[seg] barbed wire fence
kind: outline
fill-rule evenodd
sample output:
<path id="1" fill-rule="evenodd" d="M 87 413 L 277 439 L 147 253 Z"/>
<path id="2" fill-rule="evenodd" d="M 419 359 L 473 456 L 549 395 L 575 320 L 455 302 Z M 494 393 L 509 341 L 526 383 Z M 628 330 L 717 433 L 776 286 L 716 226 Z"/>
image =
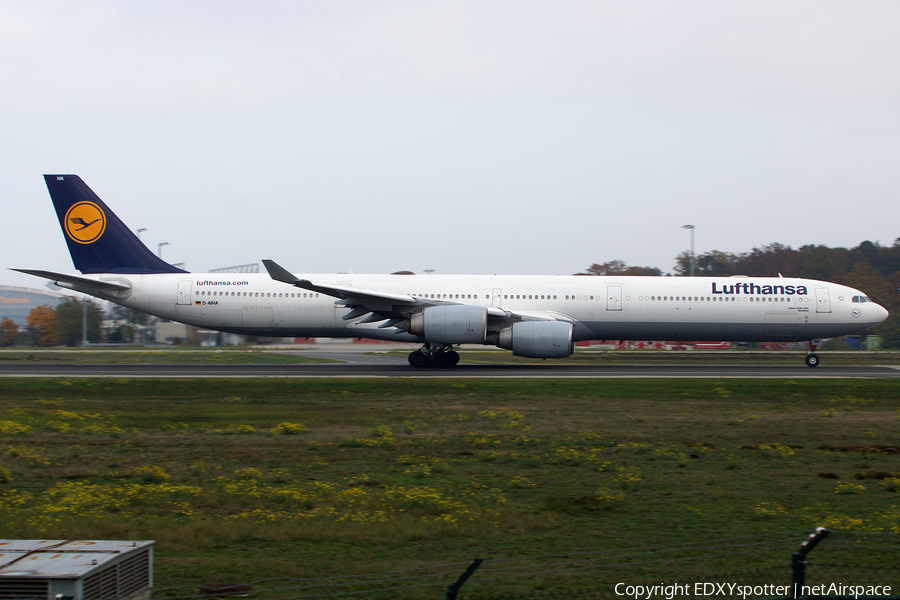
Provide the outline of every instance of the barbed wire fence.
<path id="1" fill-rule="evenodd" d="M 674 584 L 681 586 L 673 596 L 680 598 L 722 595 L 740 585 L 745 599 L 794 597 L 793 593 L 776 593 L 776 586 L 793 590 L 799 578 L 798 596 L 900 598 L 900 533 L 831 532 L 820 528 L 815 532 L 791 531 L 650 547 L 453 562 L 411 569 L 304 579 L 278 577 L 231 585 L 173 587 L 154 590 L 155 598 L 167 600 L 189 600 L 244 597 L 254 600 L 293 600 L 320 598 L 443 598 L 450 600 L 617 599 L 633 598 L 638 587 L 653 600 L 663 600 Z M 850 586 L 873 586 L 890 587 L 890 594 L 840 594 Z M 803 594 L 804 589 L 814 586 L 830 586 L 833 593 Z"/>

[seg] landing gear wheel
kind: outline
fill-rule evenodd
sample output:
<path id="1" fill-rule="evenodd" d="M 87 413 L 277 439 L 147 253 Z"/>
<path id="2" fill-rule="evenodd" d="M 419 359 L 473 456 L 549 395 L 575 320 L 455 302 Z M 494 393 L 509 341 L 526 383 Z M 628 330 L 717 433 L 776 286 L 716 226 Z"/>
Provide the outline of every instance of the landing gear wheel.
<path id="1" fill-rule="evenodd" d="M 807 367 L 814 367 L 818 366 L 819 362 L 819 357 L 815 354 L 808 354 L 805 360 Z"/>
<path id="2" fill-rule="evenodd" d="M 415 351 L 410 353 L 408 357 L 408 361 L 410 365 L 416 368 L 422 368 L 426 367 L 430 363 L 427 357 L 422 351 Z"/>
<path id="3" fill-rule="evenodd" d="M 454 366 L 458 364 L 460 359 L 459 354 L 455 351 L 448 351 L 444 353 L 444 366 Z"/>

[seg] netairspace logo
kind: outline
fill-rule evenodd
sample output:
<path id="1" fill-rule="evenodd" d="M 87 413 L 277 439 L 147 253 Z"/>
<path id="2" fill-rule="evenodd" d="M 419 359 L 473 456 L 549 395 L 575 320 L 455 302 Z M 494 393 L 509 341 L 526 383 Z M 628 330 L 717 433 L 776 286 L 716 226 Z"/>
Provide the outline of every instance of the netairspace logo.
<path id="1" fill-rule="evenodd" d="M 720 596 L 739 597 L 743 599 L 766 597 L 791 597 L 795 599 L 813 596 L 824 596 L 828 595 L 858 598 L 862 596 L 890 596 L 892 586 L 867 586 L 861 585 L 827 584 L 811 586 L 781 585 L 744 585 L 733 583 L 698 583 L 689 584 L 661 584 L 649 586 L 618 583 L 615 587 L 615 595 L 628 597 L 637 600 L 650 600 L 657 598 L 672 600 L 679 596 Z"/>

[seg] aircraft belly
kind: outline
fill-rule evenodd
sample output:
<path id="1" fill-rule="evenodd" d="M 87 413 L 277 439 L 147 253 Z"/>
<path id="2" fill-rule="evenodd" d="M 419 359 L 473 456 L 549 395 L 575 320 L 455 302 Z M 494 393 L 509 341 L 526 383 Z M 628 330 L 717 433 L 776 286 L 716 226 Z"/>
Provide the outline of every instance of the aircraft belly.
<path id="1" fill-rule="evenodd" d="M 304 301 L 293 301 L 287 302 L 284 308 L 284 317 L 283 328 L 288 329 L 300 328 L 305 329 L 310 328 L 331 331 L 328 335 L 332 335 L 337 325 L 336 308 L 332 301 Z M 343 329 L 343 322 L 341 321 L 339 327 Z"/>
<path id="2" fill-rule="evenodd" d="M 275 326 L 275 309 L 271 306 L 251 305 L 241 307 L 241 322 L 243 327 L 248 329 L 268 331 L 270 335 Z"/>
<path id="3" fill-rule="evenodd" d="M 594 339 L 617 340 L 680 340 L 703 341 L 738 340 L 758 338 L 760 329 L 757 323 L 731 323 L 725 324 L 714 322 L 683 322 L 661 321 L 646 321 L 644 322 L 623 322 L 619 323 L 597 322 L 587 324 L 594 334 Z"/>
<path id="4" fill-rule="evenodd" d="M 782 337 L 795 337 L 801 333 L 802 328 L 808 321 L 809 316 L 808 313 L 802 313 L 792 310 L 784 310 L 782 311 L 767 311 L 764 316 L 763 336 L 768 339 L 772 339 Z"/>

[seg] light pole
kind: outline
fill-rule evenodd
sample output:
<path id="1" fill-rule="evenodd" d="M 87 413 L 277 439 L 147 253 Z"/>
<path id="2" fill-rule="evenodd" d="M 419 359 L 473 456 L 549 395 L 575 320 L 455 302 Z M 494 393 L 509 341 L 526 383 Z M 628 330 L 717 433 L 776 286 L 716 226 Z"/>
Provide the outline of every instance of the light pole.
<path id="1" fill-rule="evenodd" d="M 691 236 L 690 264 L 690 276 L 693 277 L 694 275 L 695 253 L 694 252 L 694 232 L 695 226 L 690 224 L 682 226 L 683 229 L 689 229 Z"/>
<path id="2" fill-rule="evenodd" d="M 87 335 L 87 298 L 83 296 L 82 301 L 83 312 L 82 317 L 82 346 L 87 346 L 88 342 Z"/>
<path id="3" fill-rule="evenodd" d="M 140 228 L 138 229 L 137 230 L 137 236 L 140 241 L 140 237 L 141 233 L 147 231 L 147 228 Z"/>
<path id="4" fill-rule="evenodd" d="M 166 246 L 171 244 L 168 242 L 161 242 L 159 243 L 158 244 L 158 257 L 162 258 L 161 257 L 161 250 L 163 246 Z"/>

